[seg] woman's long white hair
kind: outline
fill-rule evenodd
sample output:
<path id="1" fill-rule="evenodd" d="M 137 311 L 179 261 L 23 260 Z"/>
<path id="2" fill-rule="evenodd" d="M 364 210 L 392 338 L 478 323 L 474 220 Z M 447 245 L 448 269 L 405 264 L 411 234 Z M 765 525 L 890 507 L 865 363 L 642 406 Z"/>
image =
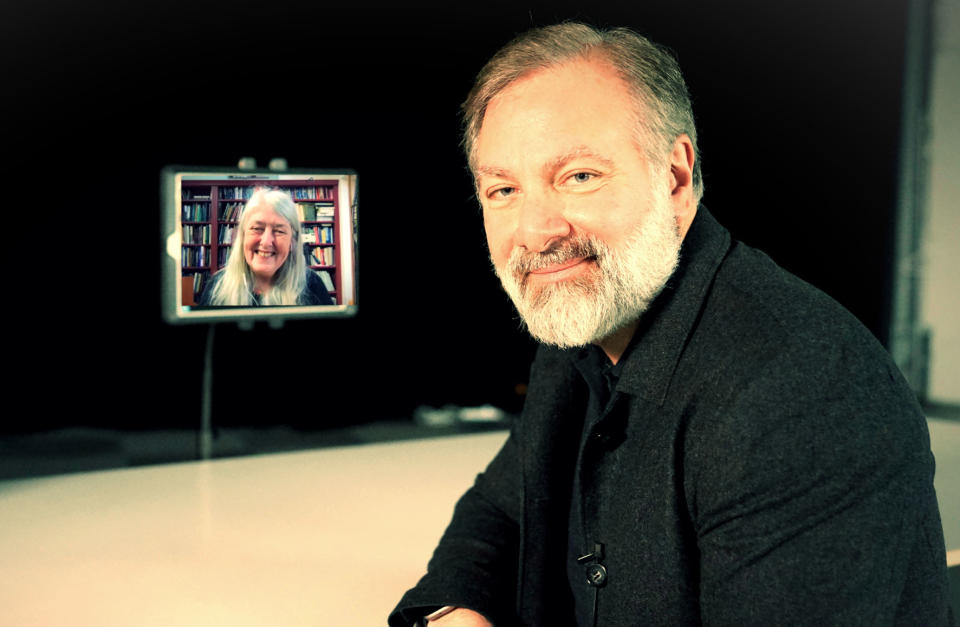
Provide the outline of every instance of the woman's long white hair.
<path id="1" fill-rule="evenodd" d="M 295 204 L 288 193 L 280 190 L 258 187 L 246 202 L 242 212 L 228 259 L 212 292 L 210 304 L 220 306 L 250 306 L 255 304 L 254 287 L 254 276 L 244 257 L 244 246 L 249 218 L 254 208 L 267 206 L 290 223 L 291 229 L 291 240 L 289 253 L 283 265 L 274 275 L 271 289 L 261 295 L 260 304 L 267 306 L 280 305 L 296 305 L 306 285 L 306 262 L 301 243 L 301 226 Z"/>

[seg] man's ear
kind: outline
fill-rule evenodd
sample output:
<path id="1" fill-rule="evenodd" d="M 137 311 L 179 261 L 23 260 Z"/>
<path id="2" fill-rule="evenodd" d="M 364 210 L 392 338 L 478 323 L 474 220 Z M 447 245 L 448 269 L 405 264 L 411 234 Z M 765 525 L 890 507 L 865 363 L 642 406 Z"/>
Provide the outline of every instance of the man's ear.
<path id="1" fill-rule="evenodd" d="M 697 209 L 692 179 L 694 163 L 696 158 L 692 142 L 687 134 L 680 134 L 675 141 L 669 157 L 669 164 L 670 196 L 677 222 L 679 235 L 683 238 L 689 228 Z"/>

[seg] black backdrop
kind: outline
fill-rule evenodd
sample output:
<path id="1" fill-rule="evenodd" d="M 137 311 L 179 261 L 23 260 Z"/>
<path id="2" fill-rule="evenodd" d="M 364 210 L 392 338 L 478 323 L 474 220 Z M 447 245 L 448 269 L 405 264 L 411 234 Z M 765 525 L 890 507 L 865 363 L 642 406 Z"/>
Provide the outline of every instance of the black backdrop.
<path id="1" fill-rule="evenodd" d="M 7 328 L 14 373 L 6 376 L 7 397 L 24 399 L 24 410 L 10 414 L 4 430 L 28 431 L 75 425 L 131 428 L 188 427 L 198 424 L 206 326 L 168 327 L 160 317 L 159 170 L 165 165 L 230 166 L 242 156 L 286 158 L 291 167 L 352 167 L 360 173 L 360 314 L 356 319 L 288 322 L 281 330 L 217 326 L 214 356 L 214 422 L 219 425 L 292 425 L 306 429 L 409 416 L 416 405 L 492 403 L 515 411 L 533 349 L 488 267 L 480 218 L 458 145 L 458 106 L 486 57 L 525 28 L 574 17 L 603 26 L 627 25 L 675 49 L 687 77 L 701 134 L 707 205 L 739 238 L 768 251 L 779 263 L 835 296 L 886 342 L 907 0 L 766 0 L 607 2 L 368 3 L 364 2 L 192 2 L 23 3 L 3 7 L 4 120 L 7 158 Z"/>

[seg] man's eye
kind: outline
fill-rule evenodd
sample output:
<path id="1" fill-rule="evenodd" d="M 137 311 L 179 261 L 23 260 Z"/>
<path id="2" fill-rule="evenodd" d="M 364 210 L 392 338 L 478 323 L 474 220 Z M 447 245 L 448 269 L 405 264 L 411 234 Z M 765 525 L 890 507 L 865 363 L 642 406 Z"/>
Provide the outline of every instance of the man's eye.
<path id="1" fill-rule="evenodd" d="M 597 176 L 593 173 L 585 172 L 578 172 L 570 176 L 569 179 L 576 183 L 584 183 L 589 181 Z"/>
<path id="2" fill-rule="evenodd" d="M 509 196 L 515 193 L 516 188 L 510 187 L 503 187 L 493 190 L 488 196 L 495 199 L 498 198 L 504 198 Z"/>

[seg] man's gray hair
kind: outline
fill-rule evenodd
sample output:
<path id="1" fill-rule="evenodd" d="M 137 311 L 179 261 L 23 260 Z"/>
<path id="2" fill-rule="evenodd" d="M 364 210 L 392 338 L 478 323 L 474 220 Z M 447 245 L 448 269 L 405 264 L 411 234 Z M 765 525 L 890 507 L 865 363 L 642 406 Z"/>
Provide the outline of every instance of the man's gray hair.
<path id="1" fill-rule="evenodd" d="M 691 140 L 695 156 L 692 180 L 694 194 L 697 201 L 703 196 L 703 186 L 696 132 L 688 89 L 676 60 L 667 49 L 626 28 L 602 30 L 581 23 L 567 22 L 533 29 L 520 35 L 498 51 L 480 71 L 472 89 L 462 106 L 463 120 L 463 147 L 472 170 L 476 167 L 474 150 L 487 106 L 492 99 L 516 80 L 530 73 L 579 58 L 602 60 L 610 65 L 624 81 L 637 104 L 637 140 L 654 167 L 662 167 L 678 136 L 685 133 Z"/>

